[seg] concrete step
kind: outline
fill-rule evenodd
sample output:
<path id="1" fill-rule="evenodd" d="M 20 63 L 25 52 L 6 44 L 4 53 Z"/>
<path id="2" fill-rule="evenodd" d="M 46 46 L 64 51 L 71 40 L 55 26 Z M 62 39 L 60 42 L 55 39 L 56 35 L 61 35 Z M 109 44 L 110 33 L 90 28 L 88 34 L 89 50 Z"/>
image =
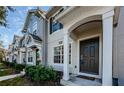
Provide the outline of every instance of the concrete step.
<path id="1" fill-rule="evenodd" d="M 94 81 L 80 78 L 74 77 L 69 80 L 68 81 L 61 79 L 60 83 L 63 85 L 68 86 L 101 86 L 101 83 L 99 81 L 95 80 Z"/>

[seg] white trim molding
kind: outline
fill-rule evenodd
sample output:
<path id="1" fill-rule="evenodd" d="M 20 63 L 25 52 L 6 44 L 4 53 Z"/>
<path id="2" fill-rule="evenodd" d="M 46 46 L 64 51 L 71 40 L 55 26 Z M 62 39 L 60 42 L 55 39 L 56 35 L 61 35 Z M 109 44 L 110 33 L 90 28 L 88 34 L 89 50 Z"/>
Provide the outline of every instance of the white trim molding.
<path id="1" fill-rule="evenodd" d="M 113 32 L 113 20 L 114 10 L 108 12 L 102 15 L 104 16 L 102 16 L 103 20 L 102 23 L 103 21 L 103 68 L 102 81 L 102 85 L 107 86 L 105 85 L 110 86 L 112 85 L 112 46 Z"/>
<path id="2" fill-rule="evenodd" d="M 68 57 L 69 53 L 69 33 L 67 32 L 68 30 L 64 33 L 64 58 L 63 71 L 63 79 L 65 80 L 69 80 L 70 76 L 69 78 L 69 55 Z"/>

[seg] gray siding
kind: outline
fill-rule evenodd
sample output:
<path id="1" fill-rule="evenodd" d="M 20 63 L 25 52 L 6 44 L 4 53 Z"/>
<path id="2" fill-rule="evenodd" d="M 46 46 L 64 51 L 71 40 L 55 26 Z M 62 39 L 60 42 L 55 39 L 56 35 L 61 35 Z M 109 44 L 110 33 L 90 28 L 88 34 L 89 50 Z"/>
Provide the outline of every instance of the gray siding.
<path id="1" fill-rule="evenodd" d="M 119 82 L 119 85 L 124 85 L 124 7 L 121 7 L 120 9 L 120 13 L 118 22 L 118 26 L 115 28 L 114 29 L 114 42 L 113 40 L 114 44 L 113 51 L 114 49 L 113 54 L 113 76 L 117 78 L 118 78 Z"/>

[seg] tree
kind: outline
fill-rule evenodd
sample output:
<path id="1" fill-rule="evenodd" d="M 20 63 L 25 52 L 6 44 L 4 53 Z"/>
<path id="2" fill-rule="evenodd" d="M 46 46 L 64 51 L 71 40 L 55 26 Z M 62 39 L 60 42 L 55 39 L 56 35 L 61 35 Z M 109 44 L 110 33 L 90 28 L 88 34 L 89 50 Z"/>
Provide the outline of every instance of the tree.
<path id="1" fill-rule="evenodd" d="M 3 58 L 5 62 L 6 59 L 6 50 L 5 50 L 3 45 L 3 41 L 0 41 L 0 62 L 3 61 Z"/>
<path id="2" fill-rule="evenodd" d="M 12 7 L 8 6 L 0 6 L 0 26 L 2 26 L 7 27 L 8 23 L 7 25 L 7 20 L 8 12 L 10 11 L 14 12 L 14 9 Z M 4 58 L 6 61 L 5 53 L 6 55 L 6 52 L 3 45 L 3 41 L 0 40 L 0 61 Z"/>
<path id="3" fill-rule="evenodd" d="M 4 47 L 3 42 L 4 41 L 0 41 L 0 47 Z"/>
<path id="4" fill-rule="evenodd" d="M 13 12 L 14 10 L 12 7 L 8 6 L 0 6 L 0 25 L 6 27 L 7 25 L 7 20 L 8 12 L 11 11 Z"/>
<path id="5" fill-rule="evenodd" d="M 6 50 L 4 48 L 0 48 L 0 62 L 7 60 L 6 59 Z"/>

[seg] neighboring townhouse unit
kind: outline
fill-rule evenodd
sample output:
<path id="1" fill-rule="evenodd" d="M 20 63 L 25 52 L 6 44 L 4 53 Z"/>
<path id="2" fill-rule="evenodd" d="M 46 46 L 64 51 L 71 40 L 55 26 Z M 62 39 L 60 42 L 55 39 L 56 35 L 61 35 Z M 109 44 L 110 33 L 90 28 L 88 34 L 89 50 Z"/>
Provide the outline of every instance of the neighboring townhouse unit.
<path id="1" fill-rule="evenodd" d="M 6 58 L 8 62 L 12 62 L 12 44 L 10 44 L 8 48 Z"/>
<path id="2" fill-rule="evenodd" d="M 26 20 L 22 31 L 24 34 L 24 39 L 22 39 L 22 46 L 26 47 L 25 48 L 25 52 L 26 51 L 24 55 L 26 58 L 25 57 L 26 64 L 31 65 L 36 65 L 41 64 L 45 65 L 47 54 L 46 49 L 47 48 L 46 43 L 47 38 L 45 37 L 47 36 L 46 33 L 46 28 L 47 24 L 46 26 L 45 12 L 38 9 L 31 9 L 33 10 L 29 10 L 27 14 Z"/>
<path id="3" fill-rule="evenodd" d="M 22 32 L 24 33 L 23 37 L 17 36 L 18 35 L 14 35 L 13 39 L 13 43 L 10 45 L 9 46 L 8 52 L 7 59 L 9 62 L 15 62 L 19 64 L 33 65 L 37 65 L 41 64 L 45 65 L 46 63 L 47 51 L 46 53 L 47 49 L 47 43 L 46 45 L 47 39 L 47 35 L 46 31 L 47 23 L 45 17 L 45 12 L 38 9 L 33 9 L 28 11 L 24 26 Z"/>
<path id="4" fill-rule="evenodd" d="M 19 53 L 20 43 L 21 36 L 15 35 L 14 34 L 12 45 L 11 56 L 12 54 L 11 58 L 12 56 L 11 61 L 12 62 L 21 63 L 19 61 L 19 57 L 20 57 L 18 53 Z"/>
<path id="5" fill-rule="evenodd" d="M 20 55 L 19 51 L 20 45 L 20 41 L 22 37 L 17 35 L 14 35 L 12 44 L 9 45 L 7 55 L 7 61 L 11 62 L 15 62 L 20 64 Z"/>
<path id="6" fill-rule="evenodd" d="M 18 54 L 19 57 L 18 62 L 20 64 L 26 64 L 26 50 L 25 39 L 25 35 L 23 35 L 24 36 L 20 39 L 19 43 Z"/>
<path id="7" fill-rule="evenodd" d="M 112 85 L 112 83 L 118 82 L 120 86 L 121 85 L 124 85 L 124 48 L 123 50 L 124 44 L 123 45 L 124 35 L 123 27 L 124 21 L 123 22 L 124 17 L 124 7 L 104 6 L 63 6 L 65 7 L 60 6 L 56 6 L 54 7 L 53 7 L 47 12 L 46 17 L 48 21 L 48 55 L 47 59 L 48 65 L 53 66 L 56 70 L 64 72 L 63 73 L 63 77 L 61 81 L 62 84 L 67 85 L 72 85 L 76 83 L 81 83 L 78 85 L 87 85 L 85 80 L 83 81 L 79 78 L 84 78 L 91 79 L 89 83 L 91 83 L 88 85 Z"/>

